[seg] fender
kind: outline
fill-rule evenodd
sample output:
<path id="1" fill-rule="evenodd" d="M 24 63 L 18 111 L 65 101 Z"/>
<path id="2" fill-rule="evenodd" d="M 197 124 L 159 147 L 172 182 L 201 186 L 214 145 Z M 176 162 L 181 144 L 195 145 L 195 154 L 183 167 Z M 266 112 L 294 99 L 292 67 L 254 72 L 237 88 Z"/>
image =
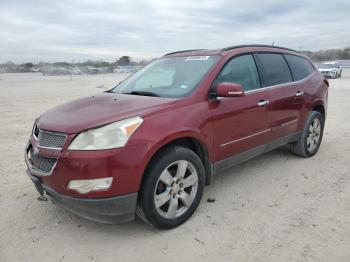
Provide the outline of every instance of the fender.
<path id="1" fill-rule="evenodd" d="M 212 155 L 211 148 L 208 144 L 208 143 L 203 136 L 199 131 L 189 130 L 184 130 L 175 133 L 171 135 L 164 136 L 164 137 L 155 143 L 150 146 L 149 152 L 145 157 L 145 161 L 148 163 L 157 152 L 162 148 L 174 141 L 183 138 L 192 138 L 196 140 L 201 143 L 202 146 L 204 147 L 208 154 L 208 158 L 211 163 Z"/>
<path id="2" fill-rule="evenodd" d="M 140 185 L 141 185 L 144 173 L 147 167 L 152 159 L 156 154 L 160 150 L 178 139 L 187 138 L 193 139 L 199 142 L 204 152 L 204 156 L 208 159 L 207 163 L 203 163 L 205 169 L 206 177 L 206 185 L 211 185 L 211 179 L 213 171 L 212 156 L 212 150 L 204 136 L 199 131 L 191 130 L 181 130 L 183 131 L 178 131 L 170 135 L 165 136 L 155 143 L 151 144 L 147 154 L 146 154 L 143 162 L 147 164 L 143 167 L 141 182 Z"/>

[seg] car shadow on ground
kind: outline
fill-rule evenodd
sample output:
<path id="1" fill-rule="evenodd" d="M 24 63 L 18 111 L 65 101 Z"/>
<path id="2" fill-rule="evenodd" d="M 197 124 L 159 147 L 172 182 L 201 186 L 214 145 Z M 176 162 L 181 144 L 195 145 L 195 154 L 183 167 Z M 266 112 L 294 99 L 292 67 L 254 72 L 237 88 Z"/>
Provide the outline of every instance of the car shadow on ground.
<path id="1" fill-rule="evenodd" d="M 255 167 L 263 168 L 268 166 L 275 165 L 277 161 L 302 160 L 304 159 L 290 153 L 288 146 L 284 146 L 242 163 L 219 173 L 214 176 L 212 184 L 205 189 L 204 195 L 201 204 L 202 205 L 206 202 L 209 195 L 215 198 L 221 198 L 220 194 L 225 194 L 224 190 L 222 190 L 222 187 L 227 187 L 229 188 L 236 182 L 243 184 L 247 183 L 252 177 L 260 175 L 259 172 L 251 172 L 257 168 Z M 56 205 L 52 205 L 56 218 L 83 229 L 86 232 L 97 234 L 114 234 L 121 235 L 119 234 L 134 235 L 136 238 L 138 235 L 155 234 L 167 231 L 157 229 L 145 223 L 135 215 L 135 219 L 127 223 L 110 225 L 97 223 L 79 217 L 71 213 Z M 269 174 L 267 174 L 265 179 L 273 179 Z M 205 206 L 201 208 L 210 208 Z"/>

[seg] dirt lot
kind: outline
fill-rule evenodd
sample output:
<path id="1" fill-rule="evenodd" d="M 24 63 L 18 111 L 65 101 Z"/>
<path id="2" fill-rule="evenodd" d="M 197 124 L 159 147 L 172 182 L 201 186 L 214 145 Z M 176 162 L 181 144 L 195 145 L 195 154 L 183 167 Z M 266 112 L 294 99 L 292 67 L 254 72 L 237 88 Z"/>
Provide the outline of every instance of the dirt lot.
<path id="1" fill-rule="evenodd" d="M 279 149 L 240 165 L 216 176 L 211 187 L 206 188 L 203 200 L 198 210 L 188 222 L 178 228 L 168 231 L 157 231 L 138 220 L 122 225 L 100 225 L 77 217 L 47 202 L 37 201 L 38 194 L 24 171 L 23 151 L 31 130 L 35 117 L 52 106 L 88 94 L 102 92 L 96 86 L 112 87 L 118 80 L 117 75 L 77 76 L 71 81 L 68 76 L 46 77 L 36 74 L 0 74 L 0 252 L 0 261 L 177 261 L 350 261 L 350 111 L 350 69 L 341 79 L 331 80 L 328 116 L 323 143 L 318 154 L 311 159 L 302 159 L 292 155 L 285 149 Z M 209 197 L 217 199 L 214 203 L 206 202 Z"/>

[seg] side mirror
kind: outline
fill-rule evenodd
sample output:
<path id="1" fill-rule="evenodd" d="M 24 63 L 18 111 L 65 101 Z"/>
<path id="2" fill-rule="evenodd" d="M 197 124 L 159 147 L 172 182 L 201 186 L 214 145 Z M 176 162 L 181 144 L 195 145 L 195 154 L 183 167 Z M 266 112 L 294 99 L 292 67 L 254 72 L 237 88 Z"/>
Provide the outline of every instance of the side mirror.
<path id="1" fill-rule="evenodd" d="M 216 93 L 215 96 L 218 97 L 241 97 L 245 96 L 245 94 L 242 85 L 238 83 L 222 82 L 217 87 Z"/>

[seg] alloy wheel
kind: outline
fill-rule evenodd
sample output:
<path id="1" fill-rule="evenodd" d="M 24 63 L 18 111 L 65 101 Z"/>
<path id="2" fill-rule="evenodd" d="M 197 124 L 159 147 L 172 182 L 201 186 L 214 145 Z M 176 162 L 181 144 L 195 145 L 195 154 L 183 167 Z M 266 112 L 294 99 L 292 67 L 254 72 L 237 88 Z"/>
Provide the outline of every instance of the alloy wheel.
<path id="1" fill-rule="evenodd" d="M 185 213 L 191 206 L 195 198 L 198 188 L 198 174 L 193 164 L 185 160 L 180 160 L 171 164 L 163 170 L 157 182 L 154 194 L 154 202 L 157 212 L 163 217 L 169 219 L 173 219 L 178 217 Z"/>
<path id="2" fill-rule="evenodd" d="M 309 151 L 309 152 L 313 152 L 317 147 L 319 143 L 321 135 L 321 123 L 319 119 L 318 118 L 314 118 L 311 123 L 308 130 L 307 143 L 307 147 Z"/>

